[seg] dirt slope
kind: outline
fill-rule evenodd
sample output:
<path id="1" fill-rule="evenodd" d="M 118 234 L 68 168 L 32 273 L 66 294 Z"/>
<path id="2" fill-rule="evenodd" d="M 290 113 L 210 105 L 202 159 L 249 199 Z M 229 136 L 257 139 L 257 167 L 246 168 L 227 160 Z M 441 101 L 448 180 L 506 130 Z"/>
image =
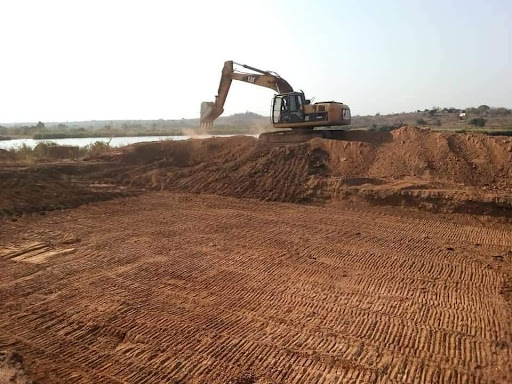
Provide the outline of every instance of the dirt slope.
<path id="1" fill-rule="evenodd" d="M 348 131 L 342 141 L 315 139 L 303 144 L 269 148 L 257 145 L 257 140 L 251 137 L 214 138 L 205 140 L 169 141 L 137 144 L 123 148 L 97 162 L 93 161 L 61 164 L 39 164 L 22 167 L 6 166 L 0 169 L 0 217 L 72 207 L 93 201 L 103 200 L 138 192 L 125 189 L 164 190 L 214 194 L 284 202 L 319 203 L 340 198 L 365 200 L 376 204 L 409 205 L 432 211 L 473 213 L 512 218 L 512 138 L 473 134 L 446 134 L 405 127 L 391 132 Z"/>
<path id="2" fill-rule="evenodd" d="M 110 168 L 116 169 L 120 167 L 109 163 L 105 164 L 90 164 L 83 162 L 81 163 L 52 163 L 17 166 L 8 166 L 0 167 L 0 220 L 7 217 L 13 217 L 33 213 L 44 213 L 49 211 L 76 207 L 90 202 L 108 200 L 114 198 L 132 195 L 132 193 L 116 186 L 96 183 L 98 179 L 109 173 Z M 97 175 L 98 170 L 102 176 Z"/>
<path id="3" fill-rule="evenodd" d="M 405 127 L 390 133 L 357 131 L 347 132 L 344 142 L 316 138 L 300 145 L 272 148 L 257 147 L 255 139 L 246 137 L 220 138 L 180 142 L 144 143 L 123 149 L 115 158 L 125 164 L 139 165 L 118 176 L 117 182 L 157 190 L 174 190 L 293 202 L 310 202 L 334 198 L 349 193 L 364 193 L 376 198 L 384 194 L 417 198 L 463 200 L 465 204 L 475 200 L 488 204 L 498 201 L 505 206 L 512 204 L 512 138 L 494 137 L 478 134 L 447 134 Z"/>

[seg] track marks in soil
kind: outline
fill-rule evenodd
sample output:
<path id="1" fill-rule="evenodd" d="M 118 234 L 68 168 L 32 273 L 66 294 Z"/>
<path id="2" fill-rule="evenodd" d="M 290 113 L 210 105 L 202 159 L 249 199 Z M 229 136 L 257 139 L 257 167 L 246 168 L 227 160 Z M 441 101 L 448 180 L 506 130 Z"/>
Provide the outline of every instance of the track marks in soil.
<path id="1" fill-rule="evenodd" d="M 21 261 L 36 264 L 42 264 L 48 261 L 49 258 L 72 253 L 77 249 L 75 248 L 57 249 L 52 249 L 47 243 L 34 242 L 30 242 L 18 246 L 10 247 L 0 250 L 0 257 L 7 258 L 14 261 Z"/>
<path id="2" fill-rule="evenodd" d="M 310 207 L 215 197 L 162 193 L 145 195 L 137 199 L 103 203 L 100 210 L 82 208 L 41 218 L 39 223 L 26 224 L 25 232 L 37 238 L 36 226 L 58 233 L 64 229 L 81 241 L 75 253 L 52 258 L 42 265 L 16 262 L 6 257 L 0 259 L 1 267 L 9 273 L 0 280 L 0 296 L 7 310 L 0 314 L 0 348 L 4 339 L 15 340 L 15 346 L 31 363 L 38 382 L 67 381 L 93 382 L 274 383 L 362 383 L 381 382 L 424 383 L 505 382 L 509 377 L 511 337 L 508 313 L 501 292 L 505 277 L 488 263 L 492 256 L 512 243 L 511 231 L 379 214 L 376 210 Z"/>

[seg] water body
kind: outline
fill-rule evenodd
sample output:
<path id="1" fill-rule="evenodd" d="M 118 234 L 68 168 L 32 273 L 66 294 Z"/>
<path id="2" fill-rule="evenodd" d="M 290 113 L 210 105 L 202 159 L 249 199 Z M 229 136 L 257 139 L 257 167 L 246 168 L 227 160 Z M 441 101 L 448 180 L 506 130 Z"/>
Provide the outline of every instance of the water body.
<path id="1" fill-rule="evenodd" d="M 107 142 L 110 141 L 110 146 L 115 147 L 119 147 L 135 143 L 142 142 L 169 140 L 179 141 L 191 138 L 191 136 L 134 136 L 132 137 L 113 137 L 113 139 L 101 137 L 79 138 L 47 139 L 38 140 L 30 139 L 17 139 L 0 141 L 0 149 L 9 149 L 18 147 L 24 144 L 32 148 L 36 146 L 40 142 L 52 142 L 61 145 L 68 145 L 84 147 L 97 141 Z M 230 137 L 236 135 L 200 135 L 192 137 L 194 138 L 203 139 L 213 137 Z M 258 137 L 258 135 L 245 135 L 247 136 Z"/>

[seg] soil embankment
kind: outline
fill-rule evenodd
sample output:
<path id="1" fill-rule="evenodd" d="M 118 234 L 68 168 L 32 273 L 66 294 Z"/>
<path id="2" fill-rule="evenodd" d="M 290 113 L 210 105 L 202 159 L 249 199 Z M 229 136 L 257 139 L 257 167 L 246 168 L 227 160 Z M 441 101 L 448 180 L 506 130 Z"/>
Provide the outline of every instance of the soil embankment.
<path id="1" fill-rule="evenodd" d="M 211 138 L 202 140 L 166 141 L 136 144 L 119 149 L 95 161 L 36 165 L 24 167 L 1 168 L 0 186 L 2 193 L 0 200 L 0 213 L 7 216 L 72 207 L 89 202 L 127 195 L 138 190 L 167 190 L 229 196 L 274 201 L 316 204 L 335 199 L 363 200 L 374 204 L 411 206 L 434 212 L 455 212 L 480 214 L 512 218 L 512 138 L 472 134 L 439 133 L 407 126 L 391 132 L 347 131 L 343 140 L 338 141 L 316 138 L 301 144 L 276 147 L 263 147 L 252 137 Z"/>
<path id="2" fill-rule="evenodd" d="M 25 166 L 8 166 L 0 167 L 0 218 L 20 216 L 24 214 L 44 213 L 50 211 L 76 207 L 90 202 L 107 200 L 118 197 L 128 196 L 134 194 L 124 188 L 98 181 L 110 174 L 111 164 L 76 162 L 69 162 L 65 163 L 56 163 L 36 164 Z"/>
<path id="3" fill-rule="evenodd" d="M 350 131 L 346 133 L 346 141 L 336 141 L 317 138 L 303 144 L 270 148 L 260 148 L 255 139 L 247 137 L 219 138 L 181 142 L 142 143 L 121 149 L 112 159 L 126 165 L 137 165 L 115 177 L 122 184 L 156 190 L 172 190 L 291 202 L 318 202 L 336 198 L 360 198 L 379 204 L 418 206 L 427 210 L 512 216 L 512 139 L 507 137 L 493 137 L 480 134 L 450 134 L 405 127 L 391 132 Z"/>

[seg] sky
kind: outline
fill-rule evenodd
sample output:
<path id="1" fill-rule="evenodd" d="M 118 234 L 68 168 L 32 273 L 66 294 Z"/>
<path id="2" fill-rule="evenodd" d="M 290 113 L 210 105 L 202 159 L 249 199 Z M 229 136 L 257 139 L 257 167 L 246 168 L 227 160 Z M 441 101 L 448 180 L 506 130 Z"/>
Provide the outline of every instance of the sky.
<path id="1" fill-rule="evenodd" d="M 224 61 L 230 60 L 277 72 L 297 90 L 302 90 L 317 101 L 334 100 L 350 105 L 353 115 L 397 113 L 436 106 L 462 108 L 481 105 L 512 107 L 512 1 L 508 0 L 388 0 L 325 0 L 320 2 L 296 0 L 231 1 L 83 0 L 0 0 L 0 122 L 10 122 L 198 118 L 201 101 L 214 101 Z M 225 115 L 249 111 L 268 116 L 273 90 L 234 81 L 225 106 Z"/>

